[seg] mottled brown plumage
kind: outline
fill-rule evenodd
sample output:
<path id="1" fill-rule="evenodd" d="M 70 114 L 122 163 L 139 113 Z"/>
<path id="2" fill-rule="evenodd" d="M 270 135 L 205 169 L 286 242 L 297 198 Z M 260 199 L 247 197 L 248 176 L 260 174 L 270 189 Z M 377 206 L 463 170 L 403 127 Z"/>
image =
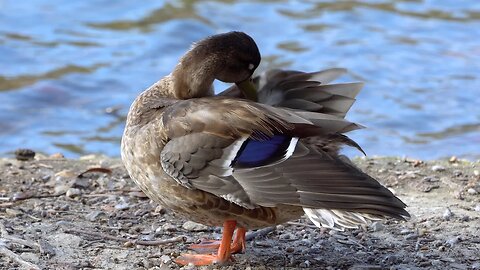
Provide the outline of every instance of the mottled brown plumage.
<path id="1" fill-rule="evenodd" d="M 343 119 L 361 88 L 362 83 L 327 84 L 344 72 L 343 68 L 310 73 L 294 71 L 271 70 L 254 79 L 258 92 L 258 102 L 243 99 L 242 88 L 260 62 L 260 55 L 253 39 L 244 33 L 231 32 L 210 37 L 195 44 L 181 59 L 172 72 L 139 95 L 130 108 L 122 141 L 122 158 L 131 177 L 150 198 L 196 222 L 218 226 L 233 220 L 241 228 L 254 229 L 281 223 L 297 218 L 305 213 L 317 225 L 339 229 L 356 226 L 369 220 L 386 216 L 401 218 L 409 216 L 403 203 L 375 180 L 352 165 L 346 157 L 338 156 L 338 150 L 342 145 L 359 146 L 342 133 L 362 127 Z M 238 84 L 217 96 L 213 96 L 212 83 L 214 79 Z M 226 260 L 225 254 L 207 260 Z M 258 155 L 266 158 L 256 158 L 255 147 L 259 147 Z"/>

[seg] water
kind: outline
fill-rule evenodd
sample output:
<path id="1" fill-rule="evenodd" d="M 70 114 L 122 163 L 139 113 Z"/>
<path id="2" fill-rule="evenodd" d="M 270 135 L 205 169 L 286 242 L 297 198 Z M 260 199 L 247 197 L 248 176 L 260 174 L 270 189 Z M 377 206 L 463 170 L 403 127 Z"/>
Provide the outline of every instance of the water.
<path id="1" fill-rule="evenodd" d="M 0 0 L 0 156 L 8 155 L 17 148 L 24 147 L 49 154 L 61 152 L 70 157 L 91 153 L 119 156 L 119 144 L 125 115 L 131 102 L 139 92 L 169 72 L 191 43 L 206 36 L 231 30 L 241 30 L 250 34 L 257 42 L 263 57 L 260 69 L 279 67 L 311 71 L 332 67 L 347 67 L 351 72 L 343 80 L 365 80 L 366 86 L 349 114 L 349 119 L 366 125 L 368 129 L 349 133 L 371 155 L 396 155 L 427 159 L 447 157 L 452 155 L 472 159 L 480 159 L 480 2 L 475 0 L 419 1 L 312 1 L 137 1 L 117 0 L 68 1 L 54 0 L 18 1 Z M 217 83 L 217 90 L 226 86 Z"/>

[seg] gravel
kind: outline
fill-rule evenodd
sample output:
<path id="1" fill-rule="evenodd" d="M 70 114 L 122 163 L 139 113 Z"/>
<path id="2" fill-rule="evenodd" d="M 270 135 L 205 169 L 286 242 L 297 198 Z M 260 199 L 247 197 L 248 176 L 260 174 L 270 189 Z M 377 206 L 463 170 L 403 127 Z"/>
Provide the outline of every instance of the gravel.
<path id="1" fill-rule="evenodd" d="M 189 252 L 186 246 L 201 239 L 218 239 L 221 235 L 220 228 L 213 228 L 179 218 L 173 213 L 149 200 L 130 180 L 119 160 L 93 156 L 84 157 L 78 160 L 70 160 L 59 157 L 44 158 L 38 153 L 33 160 L 0 159 L 0 223 L 6 228 L 0 237 L 0 247 L 6 247 L 22 260 L 36 265 L 42 269 L 198 269 L 191 266 L 179 267 L 173 261 L 180 253 Z M 407 210 L 413 215 L 409 221 L 388 220 L 341 232 L 317 228 L 304 218 L 280 225 L 274 230 L 247 242 L 247 253 L 234 255 L 235 262 L 225 266 L 208 266 L 199 269 L 248 269 L 253 270 L 286 268 L 329 269 L 480 269 L 480 225 L 480 197 L 478 193 L 480 187 L 479 162 L 464 161 L 458 158 L 440 161 L 421 161 L 402 158 L 363 158 L 353 161 L 362 169 L 375 177 L 392 190 L 409 206 Z M 11 258 L 0 254 L 0 269 L 20 269 L 20 265 Z M 138 241 L 166 241 L 177 238 L 172 243 L 147 246 Z M 14 237 L 27 242 L 13 242 L 7 237 Z"/>

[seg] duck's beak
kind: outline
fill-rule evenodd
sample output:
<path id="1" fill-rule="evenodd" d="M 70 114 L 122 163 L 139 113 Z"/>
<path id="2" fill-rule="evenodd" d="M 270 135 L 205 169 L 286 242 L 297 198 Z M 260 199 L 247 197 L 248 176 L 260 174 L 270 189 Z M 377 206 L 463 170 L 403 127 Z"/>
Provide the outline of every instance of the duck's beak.
<path id="1" fill-rule="evenodd" d="M 254 101 L 258 101 L 257 90 L 254 84 L 252 83 L 251 78 L 248 78 L 248 79 L 238 83 L 236 83 L 237 86 L 241 91 L 247 99 Z"/>

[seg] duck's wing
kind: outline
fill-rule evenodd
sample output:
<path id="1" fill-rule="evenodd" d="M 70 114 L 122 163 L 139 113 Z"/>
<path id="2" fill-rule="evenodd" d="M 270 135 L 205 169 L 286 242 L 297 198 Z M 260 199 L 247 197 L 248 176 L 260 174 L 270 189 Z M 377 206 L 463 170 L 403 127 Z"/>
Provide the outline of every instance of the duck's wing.
<path id="1" fill-rule="evenodd" d="M 390 192 L 375 180 L 348 163 L 303 143 L 299 139 L 317 134 L 338 133 L 349 129 L 352 123 L 337 117 L 313 113 L 301 115 L 296 112 L 241 100 L 223 98 L 207 98 L 182 101 L 166 109 L 162 120 L 168 140 L 161 154 L 161 164 L 167 174 L 186 187 L 206 191 L 247 208 L 253 208 L 259 206 L 274 206 L 280 204 L 295 205 L 313 209 L 335 209 L 379 215 L 386 215 L 400 218 L 409 214 L 403 209 L 405 205 Z"/>
<path id="2" fill-rule="evenodd" d="M 362 82 L 342 83 L 330 83 L 335 79 L 346 73 L 346 69 L 338 68 L 334 68 L 315 72 L 307 73 L 298 71 L 286 70 L 269 70 L 254 78 L 254 83 L 258 91 L 258 102 L 268 105 L 328 114 L 334 115 L 340 117 L 344 117 L 354 102 L 357 95 L 363 86 Z M 242 93 L 235 85 L 218 94 L 222 96 L 242 97 Z"/>

